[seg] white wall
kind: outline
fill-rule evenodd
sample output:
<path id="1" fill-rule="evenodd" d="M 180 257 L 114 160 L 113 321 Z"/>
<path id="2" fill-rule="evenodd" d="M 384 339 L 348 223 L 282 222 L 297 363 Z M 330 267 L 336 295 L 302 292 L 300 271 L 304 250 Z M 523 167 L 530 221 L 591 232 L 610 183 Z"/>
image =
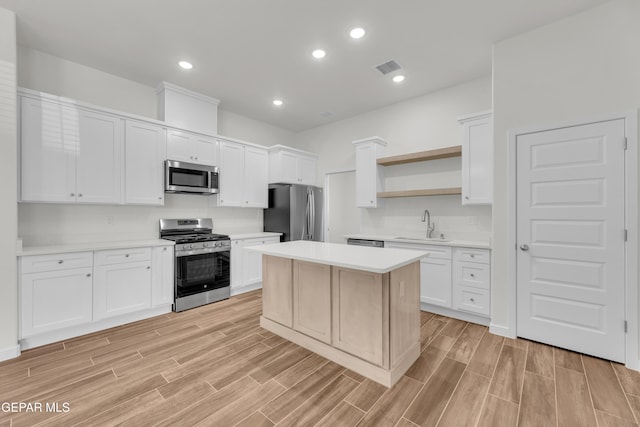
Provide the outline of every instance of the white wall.
<path id="1" fill-rule="evenodd" d="M 3 165 L 0 169 L 0 199 L 0 222 L 3 226 L 3 235 L 0 241 L 0 269 L 2 276 L 0 283 L 0 360 L 8 359 L 17 355 L 18 326 L 17 295 L 16 231 L 17 217 L 17 161 L 16 139 L 17 135 L 16 114 L 16 16 L 11 12 L 0 8 L 0 158 L 4 160 Z"/>
<path id="2" fill-rule="evenodd" d="M 495 153 L 493 223 L 494 240 L 493 253 L 492 322 L 506 328 L 516 328 L 509 320 L 509 309 L 507 267 L 508 244 L 506 223 L 508 204 L 515 202 L 507 197 L 508 166 L 507 147 L 507 131 L 535 125 L 553 124 L 561 121 L 587 118 L 606 113 L 615 113 L 638 108 L 640 101 L 640 4 L 637 0 L 617 0 L 496 44 L 494 48 L 493 78 L 494 88 L 494 125 Z"/>
<path id="3" fill-rule="evenodd" d="M 19 203 L 19 233 L 24 245 L 140 239 L 158 238 L 158 219 L 173 217 L 213 217 L 216 231 L 229 233 L 262 231 L 262 209 L 222 208 L 212 207 L 216 196 L 208 197 L 193 195 L 173 195 L 167 194 L 164 207 L 67 205 Z M 154 88 L 115 76 L 92 68 L 20 46 L 18 50 L 18 82 L 20 86 L 70 98 L 134 114 L 155 118 L 157 114 L 157 100 Z M 278 144 L 291 144 L 294 138 L 292 132 L 221 109 L 218 114 L 218 132 L 223 135 L 268 146 Z"/>
<path id="4" fill-rule="evenodd" d="M 486 77 L 369 112 L 355 117 L 297 134 L 297 147 L 317 153 L 320 157 L 318 182 L 322 183 L 325 172 L 355 168 L 355 151 L 351 141 L 377 135 L 387 141 L 386 155 L 395 155 L 461 144 L 461 128 L 456 117 L 466 114 L 491 109 L 491 79 Z M 419 221 L 425 208 L 430 210 L 441 231 L 450 237 L 489 240 L 491 231 L 491 208 L 485 206 L 461 207 L 460 196 L 441 196 L 391 199 L 385 200 L 381 208 L 364 210 L 361 232 L 385 232 L 422 237 L 427 227 Z M 460 158 L 415 164 L 387 167 L 385 173 L 388 178 L 386 184 L 388 189 L 404 189 L 441 186 L 450 187 L 461 186 Z"/>

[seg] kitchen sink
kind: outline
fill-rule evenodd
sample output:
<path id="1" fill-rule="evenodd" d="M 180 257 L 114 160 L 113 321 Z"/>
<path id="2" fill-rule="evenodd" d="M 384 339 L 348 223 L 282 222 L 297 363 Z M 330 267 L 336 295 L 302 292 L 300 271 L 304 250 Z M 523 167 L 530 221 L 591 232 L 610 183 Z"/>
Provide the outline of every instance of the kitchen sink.
<path id="1" fill-rule="evenodd" d="M 452 239 L 432 238 L 420 238 L 408 237 L 398 236 L 400 237 L 395 237 L 395 239 L 411 241 L 426 242 L 450 242 L 451 240 Z"/>

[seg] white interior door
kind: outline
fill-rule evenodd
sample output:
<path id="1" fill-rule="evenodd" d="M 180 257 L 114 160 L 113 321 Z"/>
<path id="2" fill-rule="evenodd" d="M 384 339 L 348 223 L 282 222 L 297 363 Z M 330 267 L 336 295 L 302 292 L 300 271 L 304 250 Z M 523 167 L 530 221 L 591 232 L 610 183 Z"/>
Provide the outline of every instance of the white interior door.
<path id="1" fill-rule="evenodd" d="M 603 122 L 520 135 L 517 140 L 517 334 L 522 337 L 620 362 L 625 361 L 625 282 L 625 201 L 624 197 L 625 149 L 625 132 L 624 119 Z"/>
<path id="2" fill-rule="evenodd" d="M 326 242 L 337 243 L 346 243 L 344 235 L 351 234 L 356 234 L 360 232 L 360 213 L 354 202 L 356 196 L 355 171 L 344 172 L 329 174 L 325 192 L 327 196 L 327 207 L 326 205 L 327 225 Z"/>

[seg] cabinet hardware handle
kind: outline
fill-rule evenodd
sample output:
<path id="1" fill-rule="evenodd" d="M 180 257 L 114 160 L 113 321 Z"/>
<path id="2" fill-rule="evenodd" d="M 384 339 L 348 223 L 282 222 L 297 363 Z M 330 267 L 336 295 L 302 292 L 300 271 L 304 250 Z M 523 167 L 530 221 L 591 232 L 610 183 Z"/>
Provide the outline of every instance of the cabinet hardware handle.
<path id="1" fill-rule="evenodd" d="M 195 160 L 198 160 L 198 157 L 195 157 Z"/>
<path id="2" fill-rule="evenodd" d="M 58 263 L 59 264 L 63 264 L 64 261 L 63 260 L 59 260 Z"/>
<path id="3" fill-rule="evenodd" d="M 75 196 L 75 193 L 70 193 L 70 196 L 73 197 Z"/>
<path id="4" fill-rule="evenodd" d="M 465 196 L 465 199 L 468 200 L 469 198 L 469 196 Z"/>
<path id="5" fill-rule="evenodd" d="M 87 276 L 85 277 L 91 277 L 91 274 L 89 273 L 85 275 Z"/>
<path id="6" fill-rule="evenodd" d="M 158 200 L 162 200 L 163 198 L 162 197 L 158 197 Z"/>
<path id="7" fill-rule="evenodd" d="M 129 258 L 127 257 L 131 256 L 129 254 L 125 254 L 125 257 Z"/>
<path id="8" fill-rule="evenodd" d="M 167 251 L 167 250 L 166 246 L 164 249 L 163 247 L 163 251 Z"/>
<path id="9" fill-rule="evenodd" d="M 371 204 L 374 202 L 371 200 L 370 203 Z"/>
<path id="10" fill-rule="evenodd" d="M 149 266 L 147 266 L 146 269 L 149 270 L 152 268 Z"/>
<path id="11" fill-rule="evenodd" d="M 469 275 L 473 278 L 475 278 L 475 274 L 474 275 L 473 273 Z"/>
<path id="12" fill-rule="evenodd" d="M 221 199 L 220 202 L 223 203 L 225 201 Z"/>
<path id="13" fill-rule="evenodd" d="M 84 194 L 80 193 L 79 192 L 78 197 L 82 197 L 83 195 Z"/>
<path id="14" fill-rule="evenodd" d="M 475 255 L 474 254 L 470 254 L 471 259 L 472 258 L 475 258 Z"/>
<path id="15" fill-rule="evenodd" d="M 475 302 L 475 299 L 474 298 L 470 298 L 471 303 L 472 302 Z"/>

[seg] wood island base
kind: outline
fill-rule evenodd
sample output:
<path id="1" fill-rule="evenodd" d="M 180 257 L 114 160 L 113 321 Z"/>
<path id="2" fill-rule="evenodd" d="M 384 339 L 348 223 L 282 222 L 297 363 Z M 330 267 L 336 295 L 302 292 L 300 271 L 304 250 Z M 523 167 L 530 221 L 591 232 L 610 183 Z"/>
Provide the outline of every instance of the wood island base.
<path id="1" fill-rule="evenodd" d="M 263 314 L 260 320 L 261 327 L 387 387 L 393 386 L 419 357 L 420 347 L 419 262 L 413 262 L 382 273 L 344 267 L 263 254 Z"/>

